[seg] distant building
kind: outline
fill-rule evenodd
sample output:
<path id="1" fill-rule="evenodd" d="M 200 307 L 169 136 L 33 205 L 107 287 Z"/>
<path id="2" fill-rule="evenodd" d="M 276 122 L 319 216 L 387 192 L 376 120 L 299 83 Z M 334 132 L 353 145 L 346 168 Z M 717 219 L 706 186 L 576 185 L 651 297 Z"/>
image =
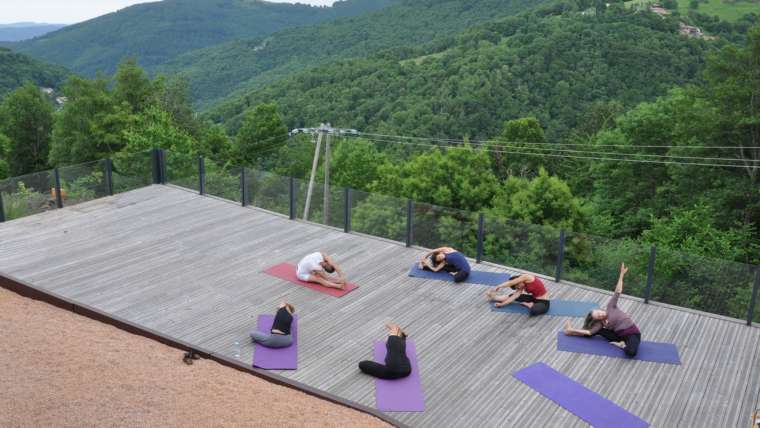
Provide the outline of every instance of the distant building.
<path id="1" fill-rule="evenodd" d="M 47 95 L 51 96 L 55 93 L 54 89 L 46 87 L 41 87 L 40 90 Z"/>
<path id="2" fill-rule="evenodd" d="M 67 97 L 57 97 L 56 96 L 55 101 L 58 106 L 63 106 L 67 101 Z"/>
<path id="3" fill-rule="evenodd" d="M 670 10 L 666 9 L 661 6 L 657 4 L 654 4 L 649 7 L 649 11 L 656 14 L 663 16 L 672 14 Z"/>
<path id="4" fill-rule="evenodd" d="M 703 32 L 699 27 L 687 25 L 682 22 L 680 24 L 679 33 L 691 37 L 701 38 L 704 36 Z"/>

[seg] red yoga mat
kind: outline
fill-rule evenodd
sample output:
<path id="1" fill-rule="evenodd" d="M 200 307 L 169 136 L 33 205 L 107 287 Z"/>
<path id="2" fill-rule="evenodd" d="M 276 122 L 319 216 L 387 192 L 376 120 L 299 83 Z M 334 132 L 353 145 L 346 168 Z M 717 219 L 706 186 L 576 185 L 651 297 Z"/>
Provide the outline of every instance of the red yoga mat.
<path id="1" fill-rule="evenodd" d="M 335 297 L 341 297 L 357 288 L 357 285 L 350 283 L 346 285 L 344 289 L 338 289 L 326 287 L 315 283 L 312 283 L 299 280 L 296 275 L 296 266 L 290 263 L 282 263 L 271 267 L 263 272 L 267 274 L 306 287 L 310 289 L 328 294 Z"/>

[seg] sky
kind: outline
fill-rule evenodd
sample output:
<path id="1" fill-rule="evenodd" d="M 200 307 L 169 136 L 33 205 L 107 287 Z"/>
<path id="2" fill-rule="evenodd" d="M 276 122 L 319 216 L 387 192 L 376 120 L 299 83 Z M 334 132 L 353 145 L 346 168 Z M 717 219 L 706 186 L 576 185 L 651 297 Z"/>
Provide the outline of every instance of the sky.
<path id="1" fill-rule="evenodd" d="M 124 8 L 134 4 L 151 2 L 148 0 L 0 0 L 0 24 L 4 24 L 20 22 L 32 22 L 70 24 L 83 21 Z M 298 0 L 297 2 L 304 4 L 323 5 L 331 5 L 334 0 Z M 295 3 L 295 0 L 268 0 L 275 2 L 284 2 Z"/>

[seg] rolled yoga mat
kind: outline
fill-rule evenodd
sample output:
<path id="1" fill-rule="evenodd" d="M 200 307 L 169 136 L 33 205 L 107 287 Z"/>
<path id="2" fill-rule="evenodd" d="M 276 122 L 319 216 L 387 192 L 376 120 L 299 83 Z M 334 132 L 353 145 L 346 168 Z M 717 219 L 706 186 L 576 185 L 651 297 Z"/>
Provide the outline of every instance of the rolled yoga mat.
<path id="1" fill-rule="evenodd" d="M 253 366 L 264 369 L 277 370 L 296 370 L 298 361 L 297 344 L 297 316 L 294 315 L 293 322 L 291 326 L 291 334 L 294 342 L 288 347 L 282 348 L 268 348 L 259 343 L 255 343 L 254 350 Z M 274 315 L 259 315 L 257 323 L 257 331 L 268 333 L 271 329 L 274 319 Z"/>
<path id="2" fill-rule="evenodd" d="M 511 279 L 511 275 L 507 273 L 476 271 L 471 271 L 467 279 L 461 284 L 469 284 L 495 286 Z M 453 276 L 445 271 L 434 272 L 422 269 L 421 269 L 416 262 L 412 267 L 408 275 L 408 276 L 454 282 Z"/>
<path id="3" fill-rule="evenodd" d="M 341 297 L 357 288 L 357 285 L 349 283 L 343 290 L 327 287 L 314 283 L 302 281 L 296 277 L 296 266 L 290 263 L 282 263 L 271 267 L 263 272 L 267 274 L 282 279 L 286 280 L 292 283 L 306 287 L 310 289 L 328 294 L 335 297 Z"/>
<path id="4" fill-rule="evenodd" d="M 557 332 L 557 350 L 562 351 L 629 359 L 644 361 L 657 362 L 677 365 L 681 364 L 679 353 L 677 348 L 674 344 L 658 342 L 653 342 L 641 341 L 636 356 L 632 358 L 627 356 L 622 349 L 610 344 L 607 340 L 600 336 L 586 337 L 572 336 L 568 336 L 561 332 Z"/>
<path id="5" fill-rule="evenodd" d="M 543 363 L 537 363 L 513 373 L 513 376 L 544 396 L 548 398 L 594 427 L 599 428 L 643 428 L 648 427 L 649 423 L 634 415 L 611 401 L 562 374 Z"/>
<path id="6" fill-rule="evenodd" d="M 598 304 L 591 302 L 579 301 L 559 300 L 551 299 L 550 304 L 549 311 L 542 315 L 559 316 L 584 317 L 590 311 L 598 308 Z M 528 308 L 516 302 L 510 304 L 499 308 L 495 307 L 495 302 L 491 302 L 491 310 L 498 312 L 529 314 Z"/>
<path id="7" fill-rule="evenodd" d="M 376 405 L 378 410 L 392 412 L 424 412 L 424 396 L 417 362 L 415 345 L 413 341 L 406 340 L 406 354 L 410 361 L 412 369 L 411 374 L 404 378 L 392 380 L 379 379 L 375 378 L 376 394 Z M 376 341 L 374 344 L 374 361 L 385 365 L 385 358 L 387 351 L 385 341 Z"/>

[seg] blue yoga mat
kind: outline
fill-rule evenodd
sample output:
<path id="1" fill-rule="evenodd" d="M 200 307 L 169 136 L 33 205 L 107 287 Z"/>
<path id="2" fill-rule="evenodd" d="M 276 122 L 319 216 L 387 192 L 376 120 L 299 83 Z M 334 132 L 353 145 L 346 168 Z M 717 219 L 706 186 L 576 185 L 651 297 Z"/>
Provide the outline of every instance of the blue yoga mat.
<path id="1" fill-rule="evenodd" d="M 543 363 L 537 363 L 513 373 L 513 377 L 521 381 L 533 389 L 594 427 L 599 428 L 642 428 L 649 427 L 649 423 L 624 409 L 608 399 L 589 389 Z"/>
<path id="2" fill-rule="evenodd" d="M 590 311 L 598 308 L 598 304 L 591 302 L 581 301 L 559 300 L 551 299 L 550 304 L 549 311 L 543 315 L 558 316 L 583 317 Z M 495 307 L 495 302 L 491 302 L 491 307 L 492 311 L 513 313 L 529 314 L 528 308 L 516 302 L 499 308 Z"/>
<path id="3" fill-rule="evenodd" d="M 511 279 L 511 275 L 507 273 L 488 272 L 480 271 L 472 271 L 468 277 L 463 283 L 480 285 L 495 286 Z M 446 272 L 441 271 L 437 272 L 433 272 L 428 270 L 420 269 L 416 262 L 412 267 L 408 276 L 415 277 L 453 282 L 453 276 Z"/>
<path id="4" fill-rule="evenodd" d="M 568 336 L 561 332 L 557 332 L 557 350 L 562 351 L 629 359 L 664 363 L 677 365 L 681 364 L 680 358 L 677 347 L 673 344 L 667 343 L 641 341 L 636 356 L 632 358 L 625 355 L 622 349 L 612 345 L 605 339 L 599 336 L 588 337 Z"/>

